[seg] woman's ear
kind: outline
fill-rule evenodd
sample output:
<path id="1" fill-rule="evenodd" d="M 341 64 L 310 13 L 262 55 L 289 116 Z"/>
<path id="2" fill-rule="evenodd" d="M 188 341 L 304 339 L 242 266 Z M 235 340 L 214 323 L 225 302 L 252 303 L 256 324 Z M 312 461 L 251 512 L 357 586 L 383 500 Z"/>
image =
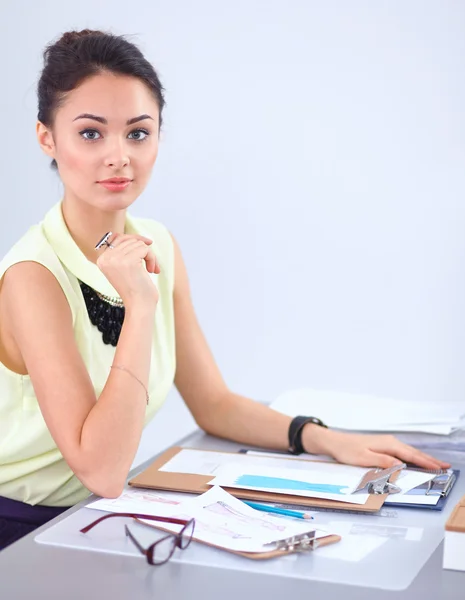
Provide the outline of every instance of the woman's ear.
<path id="1" fill-rule="evenodd" d="M 42 122 L 38 121 L 36 127 L 36 132 L 38 141 L 41 148 L 49 157 L 55 159 L 55 145 L 52 132 L 50 128 L 46 127 Z"/>

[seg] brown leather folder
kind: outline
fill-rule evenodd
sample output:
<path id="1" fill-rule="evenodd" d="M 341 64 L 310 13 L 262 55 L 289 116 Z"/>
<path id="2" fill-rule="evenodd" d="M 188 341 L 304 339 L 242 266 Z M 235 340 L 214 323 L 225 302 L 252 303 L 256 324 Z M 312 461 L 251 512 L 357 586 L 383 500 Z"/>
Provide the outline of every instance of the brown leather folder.
<path id="1" fill-rule="evenodd" d="M 201 494 L 211 489 L 209 482 L 213 480 L 214 476 L 197 474 L 160 471 L 163 466 L 184 448 L 175 446 L 162 453 L 149 467 L 129 481 L 129 485 L 135 487 L 186 493 Z M 375 512 L 380 510 L 388 494 L 370 495 L 365 504 L 358 504 L 292 495 L 224 487 L 226 491 L 236 498 L 253 501 L 272 502 L 283 504 L 297 504 L 302 506 L 328 508 L 335 510 L 353 510 L 367 512 Z M 238 454 L 230 453 L 232 458 Z M 397 473 L 390 480 L 395 480 Z M 194 448 L 188 450 L 200 450 Z M 309 463 L 316 462 L 310 460 Z"/>

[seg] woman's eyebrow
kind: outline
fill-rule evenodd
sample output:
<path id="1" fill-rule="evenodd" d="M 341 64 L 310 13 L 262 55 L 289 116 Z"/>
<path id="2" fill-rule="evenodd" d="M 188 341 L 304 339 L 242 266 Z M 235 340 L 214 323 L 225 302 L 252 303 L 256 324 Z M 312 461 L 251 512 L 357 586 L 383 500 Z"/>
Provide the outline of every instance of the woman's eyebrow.
<path id="1" fill-rule="evenodd" d="M 106 118 L 88 113 L 82 113 L 76 117 L 73 121 L 80 119 L 91 119 L 106 125 L 109 123 Z M 144 114 L 137 117 L 133 117 L 126 122 L 126 125 L 130 125 L 143 120 L 148 119 L 154 120 L 149 114 Z"/>
<path id="2" fill-rule="evenodd" d="M 126 124 L 129 125 L 130 125 L 143 120 L 149 119 L 153 120 L 153 119 L 150 115 L 146 114 L 144 114 L 139 116 L 128 120 Z"/>

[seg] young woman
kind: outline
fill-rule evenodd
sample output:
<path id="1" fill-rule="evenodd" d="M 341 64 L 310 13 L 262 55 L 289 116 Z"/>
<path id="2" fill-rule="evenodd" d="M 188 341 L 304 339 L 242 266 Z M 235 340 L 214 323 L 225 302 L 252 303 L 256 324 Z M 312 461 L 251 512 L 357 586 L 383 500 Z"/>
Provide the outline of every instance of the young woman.
<path id="1" fill-rule="evenodd" d="M 448 466 L 388 436 L 356 435 L 332 431 L 314 417 L 292 419 L 229 390 L 216 366 L 193 312 L 186 269 L 177 243 L 160 222 L 132 217 L 126 212 L 144 190 L 156 161 L 164 101 L 163 89 L 156 72 L 134 45 L 119 36 L 89 30 L 67 33 L 44 51 L 45 63 L 38 86 L 38 112 L 37 135 L 41 148 L 52 160 L 64 186 L 63 200 L 52 208 L 41 223 L 31 228 L 0 262 L 0 549 L 92 493 L 113 498 L 121 493 L 140 440 L 143 427 L 154 416 L 174 382 L 199 426 L 213 435 L 263 447 L 328 454 L 342 462 L 358 465 L 387 467 L 401 459 L 429 468 Z"/>

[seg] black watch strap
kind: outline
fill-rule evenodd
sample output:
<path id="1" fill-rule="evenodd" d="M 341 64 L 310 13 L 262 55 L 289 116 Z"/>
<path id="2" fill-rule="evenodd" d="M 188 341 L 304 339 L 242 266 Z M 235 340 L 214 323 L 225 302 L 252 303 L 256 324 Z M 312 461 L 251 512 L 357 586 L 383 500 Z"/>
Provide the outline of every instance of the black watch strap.
<path id="1" fill-rule="evenodd" d="M 323 427 L 328 427 L 321 420 L 315 417 L 303 416 L 296 416 L 291 422 L 288 430 L 289 448 L 289 452 L 296 455 L 305 452 L 302 443 L 302 434 L 303 428 L 308 422 Z"/>

